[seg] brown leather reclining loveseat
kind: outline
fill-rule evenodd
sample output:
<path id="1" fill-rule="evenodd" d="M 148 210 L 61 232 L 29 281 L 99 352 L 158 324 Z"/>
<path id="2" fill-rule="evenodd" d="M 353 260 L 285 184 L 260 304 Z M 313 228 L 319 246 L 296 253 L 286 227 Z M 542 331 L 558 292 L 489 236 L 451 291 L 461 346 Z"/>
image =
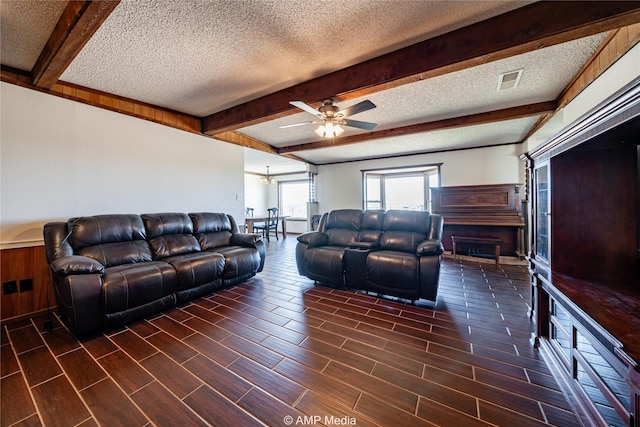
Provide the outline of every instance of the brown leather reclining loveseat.
<path id="1" fill-rule="evenodd" d="M 190 299 L 245 280 L 262 271 L 265 260 L 265 248 L 260 235 L 240 233 L 232 216 L 222 213 L 160 213 L 139 215 L 129 214 L 101 215 L 75 218 L 65 222 L 52 222 L 43 226 L 46 254 L 52 272 L 58 309 L 63 321 L 74 334 L 80 336 L 126 324 Z"/>
<path id="2" fill-rule="evenodd" d="M 388 210 L 390 211 L 345 209 L 332 211 L 322 215 L 318 230 L 299 235 L 296 250 L 296 260 L 299 273 L 316 281 L 413 300 L 423 298 L 432 301 L 436 300 L 443 247 L 442 242 L 443 220 L 442 216 L 422 211 Z"/>

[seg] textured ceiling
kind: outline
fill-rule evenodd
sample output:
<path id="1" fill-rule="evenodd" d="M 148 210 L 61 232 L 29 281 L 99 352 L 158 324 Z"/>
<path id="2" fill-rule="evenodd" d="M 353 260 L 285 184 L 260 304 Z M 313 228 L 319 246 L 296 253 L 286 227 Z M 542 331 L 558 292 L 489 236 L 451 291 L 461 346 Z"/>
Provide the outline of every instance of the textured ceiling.
<path id="1" fill-rule="evenodd" d="M 247 1 L 229 0 L 163 0 L 159 1 L 123 1 L 92 38 L 60 79 L 199 116 L 207 115 L 292 85 L 362 61 L 453 29 L 520 6 L 525 3 L 508 1 L 486 2 L 453 2 L 350 0 L 346 1 L 272 0 Z"/>
<path id="2" fill-rule="evenodd" d="M 598 35 L 516 56 L 387 90 L 339 104 L 340 107 L 352 105 L 365 99 L 371 100 L 378 108 L 358 114 L 354 119 L 379 123 L 377 130 L 409 125 L 421 122 L 438 120 L 556 99 L 580 67 L 584 64 L 605 36 Z M 277 147 L 316 141 L 313 125 L 280 129 L 279 126 L 313 120 L 313 115 L 303 112 L 295 115 L 240 129 L 239 132 Z M 499 74 L 523 68 L 523 74 L 517 88 L 497 91 Z M 353 128 L 345 128 L 344 136 L 366 132 Z M 310 152 L 304 155 L 311 161 L 320 161 Z"/>
<path id="3" fill-rule="evenodd" d="M 306 81 L 528 5 L 531 1 L 330 0 L 320 1 L 298 0 L 122 0 L 92 36 L 61 75 L 59 80 L 200 117 L 207 116 Z M 358 114 L 354 119 L 378 123 L 376 131 L 554 100 L 559 96 L 607 35 L 599 34 L 376 92 L 355 99 L 337 100 L 342 108 L 366 99 L 373 101 L 378 108 Z M 299 150 L 292 153 L 299 158 L 317 164 L 516 142 L 520 141 L 539 120 L 538 116 L 381 139 L 329 148 Z M 64 1 L 1 0 L 0 5 L 1 64 L 30 73 L 66 5 Z M 319 141 L 311 125 L 280 129 L 282 125 L 314 120 L 310 113 L 299 113 L 240 128 L 236 131 L 278 149 Z M 302 169 L 304 165 L 288 158 L 246 148 L 246 170 L 262 173 L 269 164 L 273 173 Z M 519 87 L 504 91 L 496 91 L 500 73 L 524 69 Z M 364 131 L 348 128 L 343 136 L 356 135 Z M 326 87 L 326 97 L 335 95 L 330 87 Z"/>
<path id="4" fill-rule="evenodd" d="M 0 3 L 0 58 L 3 65 L 19 69 L 30 71 L 35 63 L 66 5 L 65 1 L 41 1 L 3 0 Z"/>

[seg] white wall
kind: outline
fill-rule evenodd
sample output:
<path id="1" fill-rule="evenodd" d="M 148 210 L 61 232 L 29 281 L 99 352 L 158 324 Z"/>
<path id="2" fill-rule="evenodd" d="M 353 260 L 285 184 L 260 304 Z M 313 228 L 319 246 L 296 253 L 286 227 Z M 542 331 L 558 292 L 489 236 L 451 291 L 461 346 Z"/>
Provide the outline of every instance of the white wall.
<path id="1" fill-rule="evenodd" d="M 179 212 L 209 211 L 230 213 L 236 219 L 244 217 L 244 200 L 236 200 L 236 195 L 244 195 L 244 155 L 241 147 L 150 122 L 1 82 L 0 181 L 0 248 L 41 243 L 42 227 L 47 221 L 62 220 L 75 216 L 110 213 Z"/>
<path id="2" fill-rule="evenodd" d="M 264 184 L 260 182 L 260 176 L 252 174 L 244 174 L 244 188 L 245 206 L 250 207 L 254 209 L 254 214 L 258 214 L 265 213 L 268 206 L 268 192 L 269 188 Z"/>
<path id="3" fill-rule="evenodd" d="M 353 208 L 362 209 L 362 170 L 380 168 L 410 166 L 441 163 L 441 186 L 477 185 L 515 183 L 524 183 L 524 163 L 519 159 L 521 144 L 509 145 L 421 155 L 320 166 L 316 180 L 316 191 L 320 213 L 336 209 Z"/>

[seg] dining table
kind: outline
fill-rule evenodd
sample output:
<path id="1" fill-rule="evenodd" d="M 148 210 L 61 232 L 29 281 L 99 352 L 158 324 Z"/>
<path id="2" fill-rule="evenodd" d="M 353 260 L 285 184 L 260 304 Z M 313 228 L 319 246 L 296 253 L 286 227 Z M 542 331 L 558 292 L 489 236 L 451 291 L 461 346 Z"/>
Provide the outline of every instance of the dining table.
<path id="1" fill-rule="evenodd" d="M 246 233 L 254 233 L 254 224 L 261 223 L 265 223 L 269 218 L 267 214 L 262 215 L 247 216 L 245 219 Z M 283 238 L 286 238 L 286 220 L 290 216 L 278 216 L 278 220 L 281 221 L 281 229 Z"/>

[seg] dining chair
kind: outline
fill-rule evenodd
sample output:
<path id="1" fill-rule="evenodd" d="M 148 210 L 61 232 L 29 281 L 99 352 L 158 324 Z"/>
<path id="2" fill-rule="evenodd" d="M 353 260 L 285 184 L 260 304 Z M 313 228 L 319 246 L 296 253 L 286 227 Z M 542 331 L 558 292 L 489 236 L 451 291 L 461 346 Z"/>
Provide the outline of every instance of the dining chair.
<path id="1" fill-rule="evenodd" d="M 321 215 L 313 215 L 311 219 L 311 231 L 317 231 L 321 219 Z"/>
<path id="2" fill-rule="evenodd" d="M 278 228 L 278 208 L 275 207 L 267 209 L 268 215 L 266 222 L 264 223 L 254 225 L 254 231 L 262 231 L 262 235 L 269 241 L 269 237 L 271 232 L 273 232 L 277 240 L 279 240 L 277 228 Z"/>
<path id="3" fill-rule="evenodd" d="M 254 215 L 254 208 L 248 207 L 246 207 L 245 212 L 246 217 L 253 217 Z"/>

